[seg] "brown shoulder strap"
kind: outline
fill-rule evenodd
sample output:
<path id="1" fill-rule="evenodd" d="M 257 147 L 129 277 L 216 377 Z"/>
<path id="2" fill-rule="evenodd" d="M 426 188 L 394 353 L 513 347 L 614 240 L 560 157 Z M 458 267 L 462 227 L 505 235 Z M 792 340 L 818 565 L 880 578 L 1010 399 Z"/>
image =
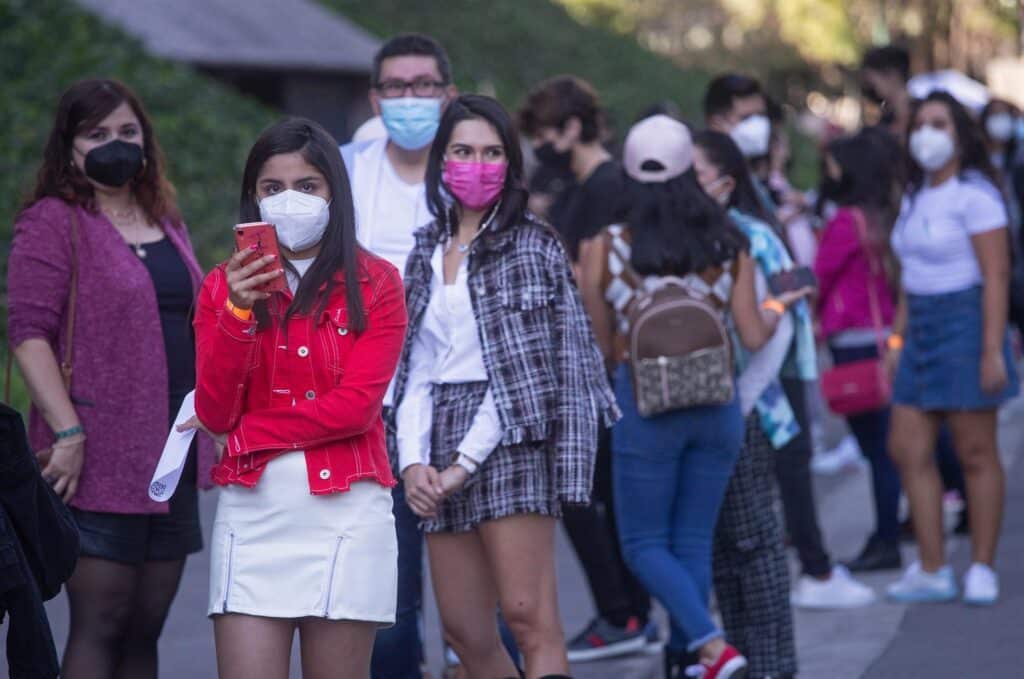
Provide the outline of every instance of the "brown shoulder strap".
<path id="1" fill-rule="evenodd" d="M 79 273 L 79 222 L 76 209 L 72 206 L 70 235 L 71 247 L 71 275 L 63 357 L 61 364 L 61 371 L 69 397 L 71 396 L 72 363 L 73 355 L 73 331 L 76 317 Z"/>
<path id="2" fill-rule="evenodd" d="M 76 209 L 72 205 L 70 215 L 71 268 L 71 272 L 63 353 L 60 366 L 64 384 L 70 398 L 71 379 L 73 371 L 72 364 L 72 353 L 73 333 L 77 304 L 79 269 L 78 247 L 79 243 L 79 222 Z M 4 399 L 6 403 L 10 404 L 11 398 L 11 390 L 13 355 L 13 347 L 8 345 L 7 352 Z"/>

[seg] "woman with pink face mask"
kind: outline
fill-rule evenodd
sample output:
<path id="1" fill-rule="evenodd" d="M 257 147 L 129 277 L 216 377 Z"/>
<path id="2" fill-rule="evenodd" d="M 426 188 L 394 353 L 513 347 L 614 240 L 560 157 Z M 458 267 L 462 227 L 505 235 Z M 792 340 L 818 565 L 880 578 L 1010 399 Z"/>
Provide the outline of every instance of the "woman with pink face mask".
<path id="1" fill-rule="evenodd" d="M 453 101 L 445 111 L 429 156 L 426 183 L 428 204 L 435 220 L 418 231 L 405 276 L 410 324 L 395 386 L 398 460 L 409 505 L 424 521 L 433 579 L 445 635 L 470 676 L 515 677 L 519 670 L 502 645 L 494 616 L 499 606 L 525 659 L 526 677 L 566 677 L 568 665 L 557 603 L 554 551 L 555 524 L 565 505 L 588 503 L 600 417 L 609 425 L 619 416 L 564 250 L 554 231 L 528 212 L 518 135 L 507 112 L 492 98 L 468 94 Z"/>

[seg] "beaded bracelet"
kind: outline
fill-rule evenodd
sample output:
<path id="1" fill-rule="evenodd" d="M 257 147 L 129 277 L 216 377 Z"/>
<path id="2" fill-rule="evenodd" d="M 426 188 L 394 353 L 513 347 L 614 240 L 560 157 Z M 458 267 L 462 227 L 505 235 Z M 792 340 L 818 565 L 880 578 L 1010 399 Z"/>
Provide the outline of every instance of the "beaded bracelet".
<path id="1" fill-rule="evenodd" d="M 84 433 L 83 425 L 79 424 L 69 428 L 55 433 L 55 438 L 58 440 L 69 438 L 78 434 Z"/>

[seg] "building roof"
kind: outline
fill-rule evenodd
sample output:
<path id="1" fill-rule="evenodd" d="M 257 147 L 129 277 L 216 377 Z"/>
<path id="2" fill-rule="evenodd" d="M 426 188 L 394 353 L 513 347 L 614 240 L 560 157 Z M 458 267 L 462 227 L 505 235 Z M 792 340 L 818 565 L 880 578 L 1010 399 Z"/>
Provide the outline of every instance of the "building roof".
<path id="1" fill-rule="evenodd" d="M 203 66 L 264 69 L 334 71 L 367 73 L 371 70 L 373 57 L 380 45 L 378 40 L 342 16 L 323 7 L 314 0 L 75 0 L 78 4 L 108 23 L 115 25 L 141 41 L 150 53 L 169 59 Z"/>

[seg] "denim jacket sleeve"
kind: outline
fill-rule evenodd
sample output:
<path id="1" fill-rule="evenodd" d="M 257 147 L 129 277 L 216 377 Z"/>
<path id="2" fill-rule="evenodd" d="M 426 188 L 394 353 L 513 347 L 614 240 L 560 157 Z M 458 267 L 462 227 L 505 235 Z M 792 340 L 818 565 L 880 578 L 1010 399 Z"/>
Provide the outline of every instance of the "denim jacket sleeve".
<path id="1" fill-rule="evenodd" d="M 377 279 L 371 303 L 367 305 L 367 325 L 345 358 L 342 382 L 319 399 L 299 401 L 294 407 L 275 407 L 244 414 L 228 438 L 227 453 L 232 456 L 243 455 L 259 451 L 285 448 L 306 449 L 363 433 L 381 417 L 381 403 L 395 370 L 402 348 L 407 322 L 403 286 L 397 271 L 388 266 L 387 273 Z"/>
<path id="2" fill-rule="evenodd" d="M 243 321 L 224 309 L 228 293 L 226 276 L 222 267 L 218 267 L 207 276 L 200 291 L 194 323 L 197 348 L 196 353 L 197 375 L 195 401 L 196 413 L 200 421 L 210 430 L 217 433 L 225 433 L 232 430 L 238 423 L 244 403 L 251 369 L 255 362 L 258 345 L 255 320 Z"/>

